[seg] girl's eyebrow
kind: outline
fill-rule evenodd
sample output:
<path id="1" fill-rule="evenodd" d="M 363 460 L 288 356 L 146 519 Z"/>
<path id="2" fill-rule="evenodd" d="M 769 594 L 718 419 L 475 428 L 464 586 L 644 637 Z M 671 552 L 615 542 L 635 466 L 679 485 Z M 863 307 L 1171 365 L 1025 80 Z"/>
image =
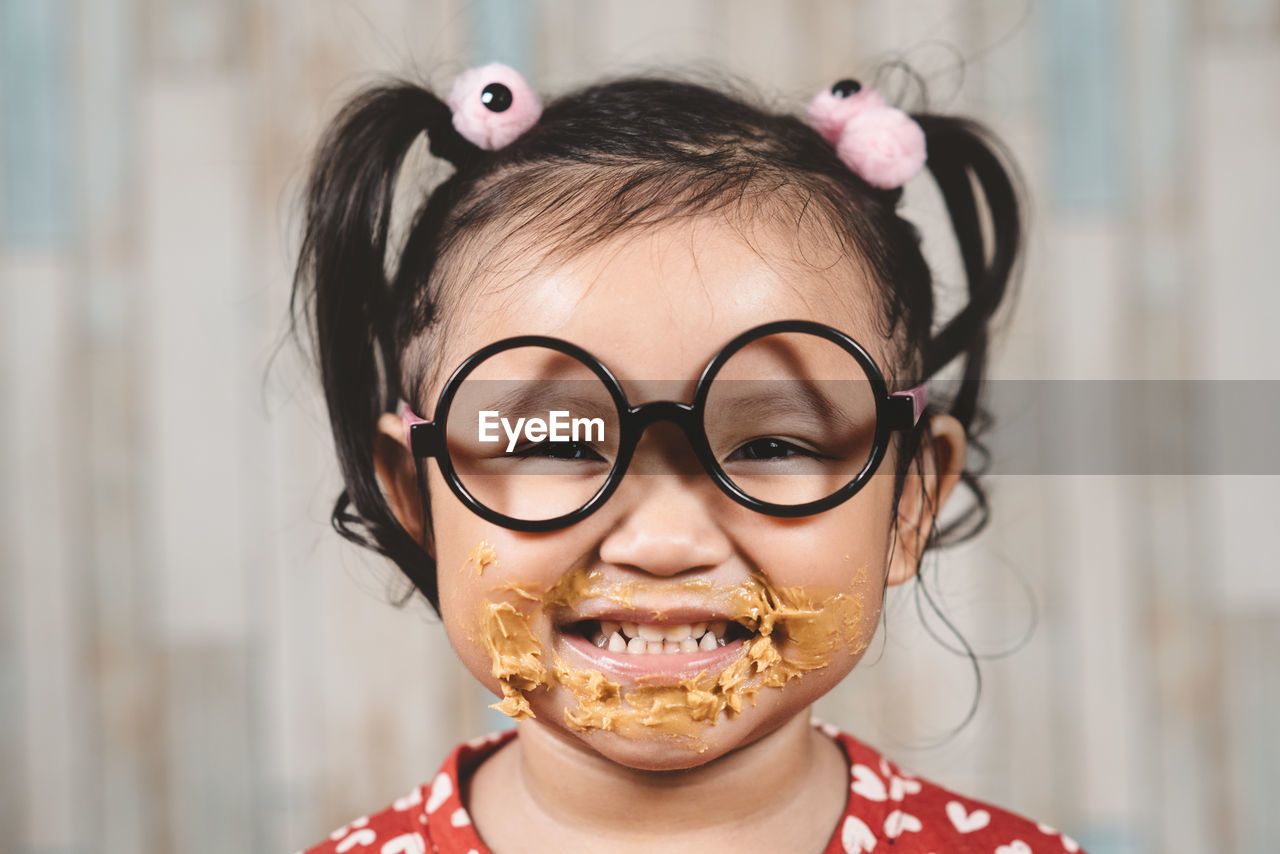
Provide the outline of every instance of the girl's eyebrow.
<path id="1" fill-rule="evenodd" d="M 720 382 L 749 384 L 758 387 L 767 383 L 767 387 L 753 393 L 730 395 L 724 398 L 717 395 L 716 409 L 726 409 L 733 413 L 735 418 L 745 422 L 761 421 L 782 412 L 793 414 L 797 412 L 816 415 L 815 421 L 820 424 L 848 428 L 859 426 L 849 407 L 839 406 L 812 383 L 797 381 L 730 380 Z"/>
<path id="2" fill-rule="evenodd" d="M 550 381 L 539 379 L 521 383 L 493 399 L 487 406 L 501 413 L 515 412 L 520 413 L 558 409 L 568 409 L 571 414 L 611 415 L 614 411 L 613 400 L 602 384 L 588 380 Z M 600 394 L 590 395 L 578 393 L 548 393 L 545 387 L 550 382 L 558 387 L 568 383 L 593 385 L 599 389 Z M 513 381 L 500 381 L 481 381 L 512 385 Z"/>

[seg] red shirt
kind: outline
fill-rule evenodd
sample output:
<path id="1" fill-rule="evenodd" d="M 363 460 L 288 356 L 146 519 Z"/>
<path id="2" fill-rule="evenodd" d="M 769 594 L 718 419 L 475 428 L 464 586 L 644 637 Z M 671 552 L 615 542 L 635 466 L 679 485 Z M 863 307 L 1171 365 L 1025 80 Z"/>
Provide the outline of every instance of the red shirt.
<path id="1" fill-rule="evenodd" d="M 986 803 L 967 798 L 905 771 L 865 744 L 825 723 L 816 724 L 841 746 L 850 764 L 850 791 L 845 813 L 822 854 L 859 854 L 872 851 L 929 852 L 943 854 L 1050 854 L 1082 852 L 1078 844 L 1057 830 Z M 490 854 L 490 849 L 481 841 L 460 798 L 460 778 L 467 779 L 483 760 L 516 736 L 514 730 L 463 743 L 453 751 L 431 783 L 416 788 L 379 813 L 359 819 L 333 833 L 327 841 L 307 850 L 305 854 L 414 854 Z"/>

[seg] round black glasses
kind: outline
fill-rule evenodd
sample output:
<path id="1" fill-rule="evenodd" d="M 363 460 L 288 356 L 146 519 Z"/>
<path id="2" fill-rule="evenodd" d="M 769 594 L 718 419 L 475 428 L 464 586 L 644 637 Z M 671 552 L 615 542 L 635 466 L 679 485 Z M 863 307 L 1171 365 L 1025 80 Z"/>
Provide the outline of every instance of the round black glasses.
<path id="1" fill-rule="evenodd" d="M 432 422 L 421 419 L 403 401 L 399 408 L 410 449 L 416 458 L 434 457 L 452 491 L 471 510 L 487 520 L 520 532 L 550 531 L 576 523 L 600 507 L 619 486 L 646 427 L 657 422 L 672 422 L 683 431 L 701 466 L 723 492 L 745 507 L 773 516 L 798 517 L 819 513 L 846 501 L 868 481 L 886 455 L 893 431 L 914 429 L 926 404 L 924 385 L 891 394 L 881 371 L 861 344 L 837 329 L 810 320 L 783 320 L 762 325 L 736 336 L 703 368 L 690 403 L 662 400 L 631 406 L 614 374 L 597 358 L 574 344 L 547 336 L 517 336 L 489 344 L 466 359 L 451 375 L 438 398 Z"/>

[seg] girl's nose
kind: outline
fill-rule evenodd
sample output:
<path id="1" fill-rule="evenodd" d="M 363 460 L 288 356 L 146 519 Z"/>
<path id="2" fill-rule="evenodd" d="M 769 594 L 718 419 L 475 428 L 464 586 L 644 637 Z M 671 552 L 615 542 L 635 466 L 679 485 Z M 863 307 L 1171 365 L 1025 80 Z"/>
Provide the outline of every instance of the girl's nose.
<path id="1" fill-rule="evenodd" d="M 687 571 L 714 568 L 732 557 L 732 543 L 710 512 L 709 502 L 716 501 L 719 495 L 708 495 L 702 487 L 715 485 L 694 483 L 696 476 L 672 474 L 655 475 L 628 475 L 611 500 L 626 508 L 600 546 L 600 559 L 607 563 L 629 567 L 660 576 L 673 576 Z"/>

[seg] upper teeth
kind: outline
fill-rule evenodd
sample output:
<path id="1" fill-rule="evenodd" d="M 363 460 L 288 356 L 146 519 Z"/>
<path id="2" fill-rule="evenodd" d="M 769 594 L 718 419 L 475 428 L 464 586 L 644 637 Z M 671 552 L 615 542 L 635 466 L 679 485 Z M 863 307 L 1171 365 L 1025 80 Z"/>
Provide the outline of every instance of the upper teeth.
<path id="1" fill-rule="evenodd" d="M 710 651 L 725 645 L 724 636 L 728 625 L 727 621 L 703 622 L 691 624 L 669 625 L 640 624 L 627 622 L 602 621 L 594 639 L 595 645 L 613 652 L 646 653 Z"/>

